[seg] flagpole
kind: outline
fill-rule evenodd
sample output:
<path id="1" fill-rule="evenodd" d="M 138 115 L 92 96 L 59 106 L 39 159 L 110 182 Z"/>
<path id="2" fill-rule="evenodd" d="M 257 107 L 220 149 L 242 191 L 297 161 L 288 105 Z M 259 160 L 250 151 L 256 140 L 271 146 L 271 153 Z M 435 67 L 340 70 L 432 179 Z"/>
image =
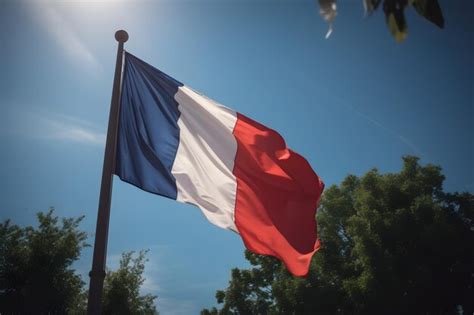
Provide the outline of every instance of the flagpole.
<path id="1" fill-rule="evenodd" d="M 123 49 L 124 44 L 128 39 L 127 31 L 120 30 L 115 33 L 115 38 L 118 42 L 118 46 L 116 63 L 110 109 L 108 127 L 105 150 L 102 176 L 95 236 L 92 269 L 89 274 L 90 280 L 87 315 L 97 315 L 101 314 L 102 295 L 106 261 L 109 223 L 113 178 L 115 163 L 116 143 L 118 126 L 120 101 L 120 96 L 122 73 Z"/>

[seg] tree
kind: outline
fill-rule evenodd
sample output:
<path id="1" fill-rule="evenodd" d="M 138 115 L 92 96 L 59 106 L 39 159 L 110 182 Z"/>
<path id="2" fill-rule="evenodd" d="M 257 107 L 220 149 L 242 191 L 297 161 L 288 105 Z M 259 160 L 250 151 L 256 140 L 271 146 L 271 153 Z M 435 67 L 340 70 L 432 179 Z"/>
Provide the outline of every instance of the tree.
<path id="1" fill-rule="evenodd" d="M 383 3 L 383 10 L 386 17 L 386 22 L 390 32 L 397 42 L 403 41 L 406 37 L 408 33 L 408 27 L 405 16 L 405 9 L 412 6 L 418 14 L 434 24 L 440 28 L 444 28 L 444 19 L 441 8 L 437 0 L 384 0 Z M 320 8 L 320 14 L 330 25 L 326 38 L 332 33 L 332 24 L 337 14 L 336 0 L 318 0 Z M 382 1 L 382 0 L 363 0 L 363 3 L 366 15 L 370 15 L 377 10 Z"/>
<path id="2" fill-rule="evenodd" d="M 87 234 L 79 229 L 79 225 L 84 217 L 59 219 L 54 213 L 54 209 L 50 208 L 48 212 L 36 214 L 39 222 L 37 229 L 30 226 L 24 228 L 11 224 L 10 219 L 0 224 L 0 314 L 86 314 L 87 293 L 80 275 L 72 268 L 72 264 L 79 259 L 82 249 L 90 245 L 86 244 Z M 103 314 L 158 314 L 154 305 L 155 296 L 149 295 L 140 295 L 139 291 L 144 281 L 143 275 L 146 261 L 146 251 L 140 251 L 137 257 L 133 259 L 133 252 L 123 253 L 119 268 L 115 271 L 108 271 L 104 285 L 104 297 Z"/>
<path id="3" fill-rule="evenodd" d="M 112 314 L 116 315 L 125 314 L 129 315 L 138 314 L 143 315 L 154 314 L 158 314 L 153 301 L 158 297 L 148 294 L 144 295 L 140 295 L 140 288 L 143 284 L 145 280 L 143 275 L 145 267 L 147 251 L 142 250 L 138 253 L 137 257 L 133 258 L 133 252 L 127 252 L 122 254 L 119 268 L 115 271 L 108 271 L 104 284 L 103 310 L 103 314 Z"/>
<path id="4" fill-rule="evenodd" d="M 55 215 L 52 207 L 48 212 L 36 214 L 40 225 L 36 228 L 30 227 L 22 228 L 13 224 L 8 220 L 0 224 L 0 314 L 7 314 L 61 314 L 74 312 L 85 307 L 85 296 L 82 279 L 71 267 L 72 263 L 78 259 L 83 248 L 88 246 L 86 242 L 87 235 L 77 228 L 83 218 L 65 218 L 60 221 Z"/>
<path id="5" fill-rule="evenodd" d="M 245 255 L 253 267 L 247 270 L 233 269 L 228 288 L 216 293 L 217 302 L 223 305 L 221 309 L 202 310 L 201 314 L 456 314 L 462 309 L 465 314 L 472 314 L 474 310 L 474 215 L 474 196 L 469 193 L 445 193 L 442 187 L 444 179 L 440 167 L 431 165 L 421 166 L 416 157 L 405 157 L 403 169 L 398 173 L 380 174 L 375 168 L 360 178 L 351 174 L 338 186 L 334 185 L 324 193 L 318 214 L 318 229 L 322 247 L 313 259 L 310 272 L 306 279 L 292 277 L 277 260 L 271 257 L 259 256 L 246 251 Z"/>

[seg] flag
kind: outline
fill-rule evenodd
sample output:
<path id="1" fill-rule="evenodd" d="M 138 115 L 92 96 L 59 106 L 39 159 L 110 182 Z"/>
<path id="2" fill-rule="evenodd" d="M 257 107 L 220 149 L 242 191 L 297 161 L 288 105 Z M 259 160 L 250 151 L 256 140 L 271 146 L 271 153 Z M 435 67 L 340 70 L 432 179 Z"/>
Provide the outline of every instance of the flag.
<path id="1" fill-rule="evenodd" d="M 247 248 L 257 254 L 271 255 L 283 261 L 289 271 L 296 276 L 305 276 L 308 272 L 311 259 L 319 247 L 315 214 L 324 185 L 305 159 L 287 147 L 283 138 L 275 131 L 206 97 L 125 51 L 116 152 L 115 174 L 125 181 L 146 191 L 197 206 L 211 223 L 239 234 Z"/>

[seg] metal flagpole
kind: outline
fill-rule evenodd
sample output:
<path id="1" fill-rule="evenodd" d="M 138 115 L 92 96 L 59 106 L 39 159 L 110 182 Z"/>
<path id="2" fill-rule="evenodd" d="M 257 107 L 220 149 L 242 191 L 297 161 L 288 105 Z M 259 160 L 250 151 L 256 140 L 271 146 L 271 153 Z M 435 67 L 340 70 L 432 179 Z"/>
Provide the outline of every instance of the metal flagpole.
<path id="1" fill-rule="evenodd" d="M 116 144 L 117 136 L 119 112 L 119 107 L 122 73 L 123 49 L 124 44 L 128 39 L 127 31 L 120 30 L 115 33 L 115 37 L 118 42 L 118 47 L 112 94 L 104 159 L 99 201 L 93 257 L 92 269 L 89 274 L 90 280 L 88 303 L 87 313 L 90 315 L 97 315 L 101 314 L 102 294 L 105 275 L 105 270 L 110 211 L 112 190 L 113 176 L 115 165 Z"/>

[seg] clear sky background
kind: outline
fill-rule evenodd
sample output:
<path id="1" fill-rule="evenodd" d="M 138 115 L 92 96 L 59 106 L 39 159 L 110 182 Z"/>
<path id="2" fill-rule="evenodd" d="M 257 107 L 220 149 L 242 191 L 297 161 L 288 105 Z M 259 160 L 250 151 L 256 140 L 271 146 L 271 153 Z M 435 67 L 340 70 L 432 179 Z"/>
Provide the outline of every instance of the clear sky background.
<path id="1" fill-rule="evenodd" d="M 325 41 L 327 25 L 319 16 L 317 4 L 312 0 L 272 1 L 56 1 L 36 1 L 0 0 L 0 220 L 10 218 L 17 224 L 35 224 L 35 213 L 54 205 L 59 216 L 86 216 L 81 227 L 89 233 L 93 242 L 106 129 L 117 45 L 113 35 L 117 29 L 126 29 L 131 37 L 125 46 L 128 51 L 202 93 L 279 131 L 292 149 L 304 155 L 327 185 L 338 184 L 348 174 L 362 175 L 374 166 L 382 172 L 400 171 L 402 155 L 419 155 L 422 164 L 431 163 L 442 166 L 446 175 L 445 190 L 474 192 L 474 135 L 473 0 L 440 0 L 447 26 L 443 31 L 419 17 L 411 8 L 408 13 L 409 35 L 405 43 L 397 44 L 388 33 L 382 10 L 364 20 L 362 1 L 339 1 L 339 13 L 332 36 Z M 144 291 L 159 295 L 158 308 L 162 314 L 197 314 L 201 308 L 215 305 L 215 290 L 225 288 L 232 268 L 249 266 L 243 256 L 244 248 L 239 236 L 209 224 L 198 209 L 144 192 L 115 178 L 109 236 L 108 266 L 116 267 L 122 251 L 150 249 Z M 92 248 L 87 248 L 76 266 L 88 284 L 87 274 L 91 266 Z"/>

